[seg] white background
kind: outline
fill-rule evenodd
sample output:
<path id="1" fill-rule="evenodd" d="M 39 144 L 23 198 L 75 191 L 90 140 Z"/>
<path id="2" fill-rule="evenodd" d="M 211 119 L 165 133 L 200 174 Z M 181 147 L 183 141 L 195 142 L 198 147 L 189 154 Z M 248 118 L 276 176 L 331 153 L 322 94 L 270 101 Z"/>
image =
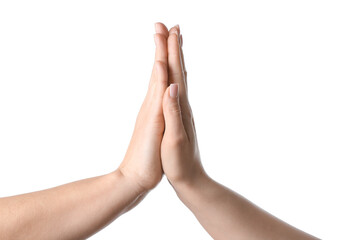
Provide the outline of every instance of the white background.
<path id="1" fill-rule="evenodd" d="M 0 0 L 0 196 L 8 196 L 47 188 L 69 182 L 110 172 L 118 166 L 125 153 L 138 111 L 148 85 L 154 57 L 154 22 L 161 21 L 171 27 L 179 22 L 184 39 L 184 50 L 189 79 L 190 100 L 194 112 L 203 163 L 207 171 L 213 178 L 243 195 L 266 210 L 291 224 L 323 239 L 343 239 L 344 196 L 343 192 L 344 128 L 344 9 L 342 1 L 169 1 L 8 1 Z M 211 239 L 177 197 L 165 178 L 140 205 L 91 238 L 96 239 Z"/>

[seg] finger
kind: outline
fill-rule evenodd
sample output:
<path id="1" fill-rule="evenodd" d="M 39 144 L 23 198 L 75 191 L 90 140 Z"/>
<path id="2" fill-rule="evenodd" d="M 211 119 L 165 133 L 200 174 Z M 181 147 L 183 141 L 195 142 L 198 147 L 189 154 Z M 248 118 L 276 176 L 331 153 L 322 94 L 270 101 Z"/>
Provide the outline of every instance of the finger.
<path id="1" fill-rule="evenodd" d="M 156 50 L 155 61 L 162 61 L 166 63 L 167 65 L 167 46 L 168 30 L 166 26 L 162 23 L 159 22 L 155 23 L 155 29 L 156 35 L 155 33 L 154 38 L 156 46 Z"/>
<path id="2" fill-rule="evenodd" d="M 156 79 L 157 82 L 155 90 L 158 101 L 155 101 L 159 103 L 159 109 L 161 109 L 162 100 L 163 96 L 168 84 L 168 80 L 167 65 L 161 62 L 157 62 L 155 63 Z"/>
<path id="3" fill-rule="evenodd" d="M 180 51 L 179 36 L 178 36 L 180 29 L 178 26 L 171 28 L 169 33 L 168 44 L 167 42 L 168 48 L 168 67 L 169 83 L 179 83 L 179 96 L 185 130 L 189 138 L 192 139 L 194 134 L 192 122 L 192 116 L 191 109 L 188 102 L 186 87 L 184 76 L 182 69 L 182 64 L 180 55 Z"/>
<path id="4" fill-rule="evenodd" d="M 171 28 L 167 42 L 168 50 L 168 60 L 169 82 L 172 83 L 179 83 L 180 99 L 182 103 L 183 104 L 186 100 L 186 89 L 183 72 L 182 69 L 182 64 L 180 55 L 179 32 L 179 28 L 180 27 L 176 26 L 172 28 Z"/>
<path id="5" fill-rule="evenodd" d="M 156 46 L 155 57 L 155 62 L 159 62 L 158 61 L 162 62 L 167 65 L 168 57 L 167 46 L 167 42 L 166 38 L 163 34 L 159 33 L 155 33 L 157 34 L 154 34 L 154 41 Z"/>
<path id="6" fill-rule="evenodd" d="M 181 107 L 179 101 L 179 85 L 177 84 L 171 84 L 166 90 L 164 95 L 163 104 L 163 112 L 165 120 L 165 136 L 171 137 L 173 139 L 178 139 L 187 138 L 183 123 L 181 111 Z"/>
<path id="7" fill-rule="evenodd" d="M 169 69 L 176 81 L 182 79 L 177 79 L 177 77 L 181 78 L 182 68 L 179 50 L 180 44 L 179 33 L 179 29 L 178 25 L 170 29 L 169 34 L 168 41 L 167 39 L 168 51 L 168 55 Z"/>
<path id="8" fill-rule="evenodd" d="M 156 46 L 155 55 L 154 65 L 153 68 L 150 82 L 149 87 L 149 89 L 152 89 L 152 86 L 157 85 L 155 84 L 158 80 L 157 71 L 158 66 L 156 65 L 166 65 L 162 68 L 167 69 L 167 44 L 167 40 L 164 35 L 160 33 L 156 33 L 155 35 L 154 33 L 154 41 Z M 167 81 L 166 79 L 166 84 L 165 89 L 167 86 Z M 164 92 L 165 88 L 163 91 Z"/>
<path id="9" fill-rule="evenodd" d="M 184 76 L 185 83 L 186 87 L 186 92 L 188 88 L 187 77 L 187 70 L 186 72 L 184 57 L 183 50 L 182 46 L 183 48 L 183 37 L 181 33 L 180 36 L 180 53 L 182 65 L 182 69 Z"/>

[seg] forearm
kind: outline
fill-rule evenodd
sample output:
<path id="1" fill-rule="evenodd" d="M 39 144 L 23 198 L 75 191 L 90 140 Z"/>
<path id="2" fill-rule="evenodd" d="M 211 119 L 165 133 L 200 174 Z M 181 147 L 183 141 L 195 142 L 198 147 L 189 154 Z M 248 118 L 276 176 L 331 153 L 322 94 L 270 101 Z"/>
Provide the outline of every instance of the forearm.
<path id="1" fill-rule="evenodd" d="M 176 184 L 174 187 L 179 197 L 182 201 L 195 215 L 202 225 L 215 240 L 230 239 L 317 239 L 295 228 L 276 218 L 253 204 L 238 194 L 216 182 L 207 176 L 203 176 L 194 183 L 190 184 Z"/>
<path id="2" fill-rule="evenodd" d="M 131 208 L 145 194 L 140 187 L 125 177 L 118 170 L 109 174 L 79 181 L 42 191 L 10 197 L 0 199 L 0 239 L 84 239 L 103 228 L 117 217 Z"/>

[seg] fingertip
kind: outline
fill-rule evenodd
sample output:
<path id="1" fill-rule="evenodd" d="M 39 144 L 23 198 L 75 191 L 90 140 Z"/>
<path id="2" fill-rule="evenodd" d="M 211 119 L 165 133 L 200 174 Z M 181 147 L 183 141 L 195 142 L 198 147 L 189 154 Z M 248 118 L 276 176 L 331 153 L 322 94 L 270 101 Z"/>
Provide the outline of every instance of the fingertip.
<path id="1" fill-rule="evenodd" d="M 163 110 L 166 111 L 166 110 L 170 112 L 171 108 L 175 110 L 179 109 L 178 111 L 180 111 L 179 99 L 179 85 L 177 84 L 172 84 L 166 88 L 163 98 Z"/>
<path id="2" fill-rule="evenodd" d="M 169 35 L 174 34 L 176 34 L 178 38 L 180 34 L 180 26 L 178 24 L 176 25 L 169 30 Z"/>
<path id="3" fill-rule="evenodd" d="M 170 85 L 169 90 L 170 88 L 169 94 L 171 98 L 177 98 L 179 95 L 179 84 L 175 83 L 174 83 Z"/>
<path id="4" fill-rule="evenodd" d="M 156 33 L 160 33 L 161 34 L 166 38 L 168 37 L 169 33 L 168 29 L 167 28 L 164 24 L 160 22 L 156 22 L 155 25 L 155 29 Z"/>
<path id="5" fill-rule="evenodd" d="M 174 78 L 178 75 L 178 78 L 181 76 L 182 76 L 182 68 L 181 64 L 180 53 L 179 48 L 180 50 L 178 38 L 176 34 L 171 34 L 168 39 L 167 43 L 169 72 L 169 74 L 174 75 Z M 174 80 L 171 82 L 178 82 L 182 80 L 180 79 L 172 79 L 170 80 Z"/>
<path id="6" fill-rule="evenodd" d="M 171 33 L 168 38 L 167 40 L 168 44 L 168 48 L 171 49 L 178 49 L 179 45 L 179 38 L 177 34 L 175 33 Z"/>

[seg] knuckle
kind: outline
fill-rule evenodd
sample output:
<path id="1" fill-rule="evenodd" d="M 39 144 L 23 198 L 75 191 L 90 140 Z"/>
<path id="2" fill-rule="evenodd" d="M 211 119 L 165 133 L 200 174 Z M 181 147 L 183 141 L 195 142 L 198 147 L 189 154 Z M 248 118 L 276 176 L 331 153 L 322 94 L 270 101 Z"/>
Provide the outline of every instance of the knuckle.
<path id="1" fill-rule="evenodd" d="M 166 45 L 166 36 L 162 35 L 164 34 L 159 33 L 155 33 L 155 41 L 157 42 L 158 46 L 162 46 Z"/>
<path id="2" fill-rule="evenodd" d="M 165 38 L 165 36 L 161 33 L 155 33 L 156 38 L 159 40 L 164 40 Z"/>
<path id="3" fill-rule="evenodd" d="M 174 114 L 179 115 L 181 114 L 181 110 L 179 105 L 177 101 L 173 101 L 175 102 L 171 102 L 169 105 L 169 111 Z"/>
<path id="4" fill-rule="evenodd" d="M 156 60 L 155 63 L 155 68 L 160 68 L 164 70 L 167 70 L 167 63 L 161 60 Z"/>
<path id="5" fill-rule="evenodd" d="M 169 35 L 168 40 L 173 41 L 179 42 L 178 35 L 177 37 L 178 32 L 177 30 L 172 28 L 169 33 Z"/>
<path id="6" fill-rule="evenodd" d="M 184 79 L 183 71 L 182 73 L 181 69 L 177 69 L 173 70 L 171 69 L 169 72 L 169 77 L 173 79 L 177 79 L 182 80 Z"/>

